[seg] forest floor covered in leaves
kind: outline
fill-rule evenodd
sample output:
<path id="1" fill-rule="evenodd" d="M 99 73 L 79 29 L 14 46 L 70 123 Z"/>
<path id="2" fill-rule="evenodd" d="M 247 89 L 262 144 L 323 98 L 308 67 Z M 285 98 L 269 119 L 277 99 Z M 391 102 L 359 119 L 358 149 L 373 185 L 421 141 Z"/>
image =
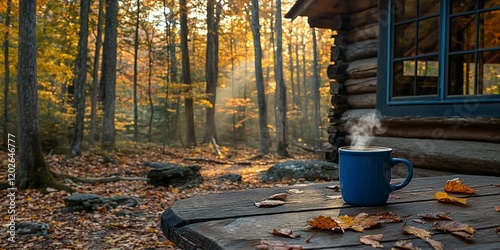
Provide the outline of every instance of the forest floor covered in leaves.
<path id="1" fill-rule="evenodd" d="M 161 214 L 179 199 L 231 190 L 239 190 L 290 184 L 290 182 L 267 184 L 260 182 L 260 173 L 279 162 L 287 160 L 271 154 L 255 159 L 251 158 L 258 155 L 258 150 L 250 148 L 220 148 L 221 156 L 216 155 L 213 148 L 208 146 L 189 149 L 179 148 L 168 148 L 165 152 L 160 148 L 117 150 L 113 152 L 87 152 L 75 158 L 67 158 L 63 155 L 53 155 L 45 157 L 52 170 L 58 173 L 87 178 L 101 178 L 113 176 L 130 177 L 145 177 L 150 169 L 142 164 L 146 162 L 169 162 L 184 166 L 197 165 L 201 166 L 200 172 L 205 180 L 199 187 L 180 191 L 171 187 L 157 187 L 150 185 L 145 181 L 118 181 L 106 183 L 71 183 L 72 188 L 78 193 L 96 194 L 106 198 L 117 196 L 131 196 L 141 199 L 141 205 L 134 207 L 119 206 L 115 208 L 100 207 L 94 212 L 64 212 L 65 204 L 64 200 L 72 194 L 51 189 L 45 190 L 24 190 L 16 192 L 15 201 L 16 222 L 42 222 L 50 225 L 48 237 L 42 236 L 15 236 L 16 243 L 7 243 L 7 230 L 10 219 L 8 212 L 8 190 L 1 190 L 2 204 L 0 211 L 2 221 L 0 249 L 176 249 L 174 245 L 164 237 L 159 225 Z M 323 155 L 292 148 L 290 152 L 295 159 L 322 159 Z M 242 182 L 222 181 L 217 178 L 226 173 L 238 173 L 242 175 Z M 0 152 L 2 161 L 0 179 L 7 180 L 7 152 Z M 63 184 L 65 179 L 59 179 Z M 115 162 L 108 162 L 111 158 Z"/>

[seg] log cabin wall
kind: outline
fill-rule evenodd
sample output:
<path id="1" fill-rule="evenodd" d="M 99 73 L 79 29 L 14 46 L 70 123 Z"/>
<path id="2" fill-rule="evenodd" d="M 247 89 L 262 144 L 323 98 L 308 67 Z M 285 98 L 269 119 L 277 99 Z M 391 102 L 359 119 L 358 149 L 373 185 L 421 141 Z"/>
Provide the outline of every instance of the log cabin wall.
<path id="1" fill-rule="evenodd" d="M 326 71 L 330 80 L 331 106 L 328 114 L 330 123 L 328 130 L 329 136 L 328 141 L 336 148 L 350 144 L 349 128 L 365 114 L 377 114 L 376 89 L 385 89 L 385 82 L 377 82 L 383 76 L 377 76 L 378 50 L 386 48 L 386 44 L 378 44 L 386 39 L 379 39 L 379 0 L 298 0 L 285 17 L 293 19 L 299 16 L 307 16 L 311 27 L 332 29 L 331 63 Z M 387 146 L 394 149 L 393 156 L 409 159 L 415 167 L 460 173 L 500 175 L 500 117 L 462 116 L 458 117 L 430 116 L 386 116 L 380 116 L 380 122 L 385 130 L 374 137 L 371 145 Z M 325 155 L 329 160 L 338 161 L 337 150 Z"/>
<path id="2" fill-rule="evenodd" d="M 362 1 L 363 4 L 351 5 L 347 6 L 350 14 L 338 14 L 333 17 L 333 23 L 331 28 L 334 30 L 333 41 L 333 45 L 331 48 L 331 63 L 328 68 L 327 72 L 330 80 L 331 94 L 331 107 L 328 115 L 330 123 L 328 130 L 329 138 L 329 142 L 336 148 L 345 145 L 348 133 L 345 127 L 346 122 L 349 121 L 349 114 L 374 112 L 376 106 L 377 65 L 378 43 L 378 6 L 377 1 Z M 336 160 L 337 156 L 332 154 L 333 160 Z"/>

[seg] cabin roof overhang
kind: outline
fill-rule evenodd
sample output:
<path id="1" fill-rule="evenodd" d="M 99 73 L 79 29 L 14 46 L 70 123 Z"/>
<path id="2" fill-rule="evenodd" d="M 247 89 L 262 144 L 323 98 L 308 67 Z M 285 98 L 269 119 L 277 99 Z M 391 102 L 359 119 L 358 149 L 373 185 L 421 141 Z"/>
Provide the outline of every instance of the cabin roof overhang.
<path id="1" fill-rule="evenodd" d="M 308 22 L 311 27 L 334 29 L 334 19 L 339 17 L 341 15 L 352 13 L 357 9 L 368 4 L 372 4 L 378 2 L 373 0 L 303 0 L 297 0 L 290 10 L 286 13 L 285 18 L 289 18 L 293 20 L 300 16 L 308 17 Z"/>

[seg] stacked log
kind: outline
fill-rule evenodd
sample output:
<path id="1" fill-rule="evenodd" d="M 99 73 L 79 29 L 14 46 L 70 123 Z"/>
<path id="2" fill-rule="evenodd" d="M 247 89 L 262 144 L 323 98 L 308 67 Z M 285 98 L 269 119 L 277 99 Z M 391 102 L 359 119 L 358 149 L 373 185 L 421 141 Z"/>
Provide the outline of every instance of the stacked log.
<path id="1" fill-rule="evenodd" d="M 328 76 L 330 80 L 331 94 L 331 106 L 329 114 L 330 125 L 328 129 L 329 137 L 329 142 L 336 148 L 344 146 L 347 134 L 344 127 L 345 121 L 342 116 L 346 111 L 355 109 L 366 110 L 374 109 L 376 105 L 377 63 L 378 43 L 378 8 L 376 0 L 369 0 L 367 1 L 357 1 L 357 4 L 348 4 L 350 14 L 346 15 L 338 15 L 334 17 L 331 26 L 335 31 L 334 40 L 334 46 L 331 47 L 331 64 L 328 68 Z M 331 160 L 337 161 L 336 153 Z"/>

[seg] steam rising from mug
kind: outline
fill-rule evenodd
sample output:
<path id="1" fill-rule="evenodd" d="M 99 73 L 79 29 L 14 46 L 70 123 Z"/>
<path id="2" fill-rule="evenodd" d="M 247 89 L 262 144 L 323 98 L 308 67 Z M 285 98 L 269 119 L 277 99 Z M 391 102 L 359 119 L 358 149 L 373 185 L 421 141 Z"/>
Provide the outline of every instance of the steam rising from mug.
<path id="1" fill-rule="evenodd" d="M 358 121 L 352 121 L 352 120 L 347 123 L 348 130 L 351 134 L 352 137 L 351 146 L 368 146 L 373 139 L 373 135 L 383 133 L 386 129 L 382 127 L 378 114 L 374 112 L 375 113 L 366 114 L 361 117 Z"/>

